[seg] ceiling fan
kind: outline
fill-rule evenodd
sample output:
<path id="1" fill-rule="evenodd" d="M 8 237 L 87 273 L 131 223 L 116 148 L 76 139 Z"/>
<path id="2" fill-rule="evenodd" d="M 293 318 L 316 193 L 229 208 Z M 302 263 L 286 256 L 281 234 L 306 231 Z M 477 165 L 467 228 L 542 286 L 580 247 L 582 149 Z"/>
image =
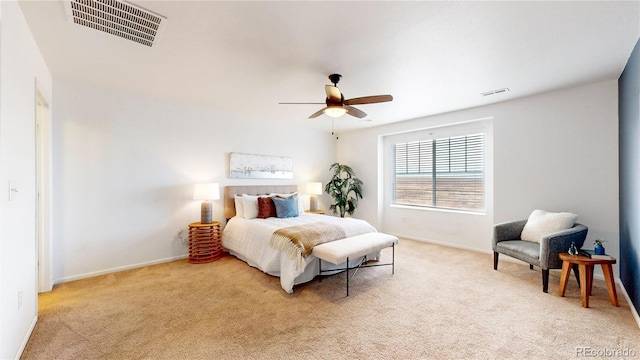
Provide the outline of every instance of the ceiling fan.
<path id="1" fill-rule="evenodd" d="M 343 95 L 338 88 L 337 85 L 343 75 L 337 74 L 331 74 L 328 78 L 334 85 L 325 85 L 325 91 L 327 96 L 325 101 L 326 107 L 323 108 L 309 116 L 310 119 L 318 117 L 323 113 L 331 117 L 336 118 L 345 114 L 345 113 L 358 118 L 363 118 L 367 116 L 366 113 L 352 106 L 353 105 L 357 105 L 377 103 L 392 101 L 393 97 L 390 95 L 379 95 L 354 98 L 345 100 Z M 322 103 L 292 103 L 282 102 L 278 104 L 324 104 Z"/>

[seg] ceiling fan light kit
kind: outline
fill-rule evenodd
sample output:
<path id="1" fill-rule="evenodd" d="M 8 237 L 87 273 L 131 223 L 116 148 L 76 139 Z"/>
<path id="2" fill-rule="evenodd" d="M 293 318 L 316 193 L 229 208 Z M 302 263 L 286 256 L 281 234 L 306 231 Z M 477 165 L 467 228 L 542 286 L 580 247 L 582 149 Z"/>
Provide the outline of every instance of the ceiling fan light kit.
<path id="1" fill-rule="evenodd" d="M 392 101 L 393 97 L 390 95 L 379 95 L 354 98 L 345 100 L 343 95 L 338 88 L 337 84 L 340 80 L 342 76 L 339 74 L 330 74 L 329 79 L 334 85 L 325 85 L 325 92 L 327 96 L 325 100 L 326 107 L 312 114 L 309 118 L 315 118 L 323 114 L 333 118 L 336 118 L 346 114 L 362 119 L 368 115 L 366 113 L 350 105 L 359 105 L 377 103 Z M 313 104 L 311 103 L 281 103 L 279 104 Z"/>
<path id="2" fill-rule="evenodd" d="M 329 106 L 324 109 L 324 114 L 331 117 L 335 118 L 339 117 L 343 115 L 348 111 L 341 106 Z"/>

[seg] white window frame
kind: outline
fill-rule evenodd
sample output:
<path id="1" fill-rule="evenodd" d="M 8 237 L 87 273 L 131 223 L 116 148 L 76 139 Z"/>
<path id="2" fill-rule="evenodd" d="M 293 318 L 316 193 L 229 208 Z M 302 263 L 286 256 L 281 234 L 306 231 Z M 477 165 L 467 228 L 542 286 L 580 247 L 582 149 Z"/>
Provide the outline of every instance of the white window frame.
<path id="1" fill-rule="evenodd" d="M 427 210 L 459 212 L 477 214 L 486 214 L 488 207 L 490 203 L 487 198 L 488 191 L 487 187 L 490 174 L 488 174 L 488 143 L 492 138 L 487 125 L 486 119 L 472 121 L 463 123 L 419 129 L 400 133 L 390 134 L 383 137 L 383 169 L 385 181 L 384 189 L 385 197 L 385 202 L 389 207 Z M 430 205 L 416 205 L 394 204 L 392 200 L 394 196 L 395 174 L 395 164 L 391 164 L 394 159 L 394 145 L 398 143 L 411 142 L 447 138 L 475 134 L 484 133 L 484 152 L 483 166 L 484 170 L 483 179 L 483 205 L 482 209 L 470 209 L 462 208 L 442 207 Z"/>

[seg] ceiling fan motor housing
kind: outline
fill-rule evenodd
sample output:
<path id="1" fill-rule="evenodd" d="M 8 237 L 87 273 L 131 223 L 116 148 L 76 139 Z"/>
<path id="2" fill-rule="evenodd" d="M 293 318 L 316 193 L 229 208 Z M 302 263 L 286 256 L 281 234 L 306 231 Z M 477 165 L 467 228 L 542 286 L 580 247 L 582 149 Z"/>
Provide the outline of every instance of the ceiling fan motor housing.
<path id="1" fill-rule="evenodd" d="M 344 95 L 342 93 L 341 95 L 341 99 L 338 101 L 332 101 L 328 96 L 325 101 L 325 102 L 327 106 L 343 106 L 344 99 Z"/>

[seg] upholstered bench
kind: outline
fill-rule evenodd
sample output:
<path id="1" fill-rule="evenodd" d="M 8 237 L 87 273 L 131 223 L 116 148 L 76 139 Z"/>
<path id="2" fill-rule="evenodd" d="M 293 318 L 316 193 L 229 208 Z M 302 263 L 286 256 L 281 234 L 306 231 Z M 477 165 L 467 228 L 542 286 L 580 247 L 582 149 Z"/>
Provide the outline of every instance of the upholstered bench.
<path id="1" fill-rule="evenodd" d="M 321 244 L 314 247 L 311 254 L 319 259 L 319 269 L 320 281 L 323 274 L 322 265 L 323 260 L 331 263 L 335 265 L 346 263 L 346 268 L 336 270 L 346 270 L 346 284 L 347 296 L 349 296 L 349 283 L 351 279 L 349 276 L 349 270 L 377 266 L 392 266 L 392 274 L 394 274 L 395 252 L 395 245 L 399 242 L 398 238 L 392 235 L 376 232 L 371 233 L 367 233 Z M 384 264 L 375 264 L 365 265 L 366 259 L 357 266 L 349 267 L 349 259 L 356 258 L 379 252 L 383 249 L 388 247 L 392 247 L 392 262 Z M 330 271 L 335 272 L 336 268 Z"/>

